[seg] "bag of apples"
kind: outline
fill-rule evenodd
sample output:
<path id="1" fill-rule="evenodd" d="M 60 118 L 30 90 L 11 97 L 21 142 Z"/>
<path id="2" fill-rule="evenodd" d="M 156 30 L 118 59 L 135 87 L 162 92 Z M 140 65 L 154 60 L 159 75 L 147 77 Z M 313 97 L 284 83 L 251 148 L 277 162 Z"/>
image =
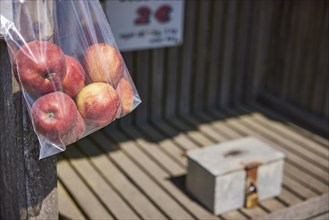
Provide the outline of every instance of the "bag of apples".
<path id="1" fill-rule="evenodd" d="M 40 143 L 40 159 L 56 154 L 65 150 L 66 146 L 97 130 L 101 129 L 113 121 L 131 112 L 141 101 L 120 52 L 117 47 L 109 24 L 98 0 L 58 0 L 54 1 L 34 0 L 16 1 L 5 1 L 13 6 L 13 15 L 11 19 L 1 15 L 1 27 L 10 52 L 13 73 L 20 86 L 36 133 Z"/>

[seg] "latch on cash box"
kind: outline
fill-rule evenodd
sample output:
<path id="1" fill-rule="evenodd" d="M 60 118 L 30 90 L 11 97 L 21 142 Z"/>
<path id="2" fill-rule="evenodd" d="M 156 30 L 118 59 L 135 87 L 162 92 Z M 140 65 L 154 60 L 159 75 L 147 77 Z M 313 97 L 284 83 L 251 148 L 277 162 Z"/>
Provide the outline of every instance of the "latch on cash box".
<path id="1" fill-rule="evenodd" d="M 246 165 L 245 164 L 246 175 L 246 179 L 245 198 L 245 207 L 248 208 L 252 208 L 258 205 L 258 200 L 257 181 L 257 171 L 260 164 L 261 163 L 255 162 L 253 162 Z"/>

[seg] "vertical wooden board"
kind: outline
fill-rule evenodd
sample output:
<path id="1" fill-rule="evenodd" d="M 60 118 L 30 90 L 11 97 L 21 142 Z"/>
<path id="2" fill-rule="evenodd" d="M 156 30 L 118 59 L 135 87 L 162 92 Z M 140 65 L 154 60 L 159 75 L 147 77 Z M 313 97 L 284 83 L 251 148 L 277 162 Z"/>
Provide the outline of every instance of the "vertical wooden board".
<path id="1" fill-rule="evenodd" d="M 43 219 L 47 218 L 58 219 L 57 193 L 56 184 L 57 184 L 56 173 L 56 157 L 49 157 L 39 161 L 40 146 L 36 136 L 24 101 L 18 85 L 15 80 L 12 74 L 10 60 L 5 42 L 0 39 L 0 81 L 1 85 L 0 94 L 0 122 L 1 126 L 0 139 L 0 191 L 1 195 L 0 200 L 0 218 L 9 219 Z"/>
<path id="2" fill-rule="evenodd" d="M 82 213 L 69 195 L 67 191 L 64 188 L 62 184 L 58 181 L 57 185 L 58 191 L 58 198 L 59 214 L 60 218 L 67 219 L 86 219 L 86 218 Z"/>
<path id="3" fill-rule="evenodd" d="M 222 72 L 219 85 L 219 107 L 226 107 L 229 103 L 231 79 L 234 57 L 235 42 L 234 42 L 236 31 L 236 27 L 237 11 L 238 1 L 227 1 L 227 15 L 225 21 L 226 21 L 225 28 L 225 41 L 223 49 L 224 51 Z"/>
<path id="4" fill-rule="evenodd" d="M 273 23 L 278 24 L 278 36 L 275 37 L 271 36 L 270 39 L 270 44 L 268 50 L 272 51 L 272 53 L 268 54 L 267 67 L 266 65 L 267 74 L 265 74 L 264 86 L 264 90 L 269 91 L 273 93 L 277 93 L 281 86 L 281 83 L 274 84 L 274 79 L 276 75 L 278 78 L 282 77 L 281 70 L 283 64 L 282 61 L 282 48 L 286 45 L 287 41 L 285 39 L 287 35 L 287 18 L 289 15 L 289 4 L 284 4 L 288 1 L 281 1 L 277 9 L 272 15 L 274 20 L 271 25 L 272 26 L 270 31 L 273 33 Z"/>
<path id="5" fill-rule="evenodd" d="M 163 105 L 163 97 L 164 93 L 163 90 L 164 82 L 163 84 L 164 78 L 164 73 L 165 69 L 164 56 L 165 50 L 163 49 L 156 49 L 151 51 L 151 57 L 150 61 L 152 66 L 151 69 L 151 73 L 149 77 L 151 82 L 150 83 L 150 102 L 146 103 L 148 107 L 150 118 L 152 121 L 156 121 L 160 119 L 162 116 L 164 106 Z"/>
<path id="6" fill-rule="evenodd" d="M 301 53 L 300 60 L 296 60 L 298 67 L 296 71 L 297 72 L 294 76 L 293 80 L 297 80 L 297 82 L 292 81 L 292 88 L 291 96 L 293 100 L 301 105 L 304 109 L 309 109 L 310 107 L 306 100 L 307 100 L 307 94 L 310 92 L 308 86 L 314 76 L 314 72 L 310 69 L 313 58 L 315 55 L 312 51 L 312 45 L 317 40 L 310 38 L 309 34 L 317 32 L 313 29 L 317 26 L 314 23 L 314 15 L 312 15 L 312 9 L 314 5 L 314 2 L 304 1 L 302 6 L 303 14 L 299 19 L 302 20 L 303 26 L 304 26 L 303 31 L 300 36 L 301 40 L 300 48 L 299 53 Z M 321 11 L 317 10 L 317 14 L 321 13 Z"/>
<path id="7" fill-rule="evenodd" d="M 302 69 L 304 75 L 301 79 L 299 86 L 303 88 L 301 92 L 297 94 L 297 99 L 301 101 L 301 105 L 305 108 L 311 110 L 312 108 L 312 102 L 310 98 L 313 93 L 314 85 L 316 77 L 320 73 L 315 70 L 315 66 L 319 57 L 319 51 L 323 28 L 323 23 L 322 21 L 325 10 L 324 6 L 321 1 L 318 3 L 311 1 L 306 2 L 309 9 L 308 18 L 307 29 L 304 56 L 305 68 Z"/>
<path id="8" fill-rule="evenodd" d="M 324 7 L 326 9 L 322 18 L 322 26 L 324 27 L 320 33 L 321 36 L 320 43 L 318 50 L 318 58 L 315 69 L 316 75 L 316 79 L 313 86 L 314 87 L 313 92 L 311 99 L 312 105 L 312 110 L 319 114 L 323 116 L 329 117 L 328 111 L 323 111 L 323 99 L 326 103 L 328 99 L 326 88 L 328 88 L 327 83 L 329 79 L 328 77 L 329 67 L 328 61 L 329 59 L 329 54 L 328 50 L 329 44 L 328 40 L 329 36 L 329 17 L 328 2 L 325 2 Z"/>
<path id="9" fill-rule="evenodd" d="M 179 95 L 178 104 L 179 102 L 179 114 L 182 115 L 190 113 L 190 107 L 191 99 L 190 94 L 192 91 L 191 84 L 191 80 L 192 66 L 194 58 L 194 37 L 195 39 L 194 33 L 196 18 L 196 9 L 197 1 L 186 1 L 185 20 L 184 18 L 185 23 L 184 38 L 184 44 L 182 48 L 182 67 L 180 71 L 180 76 L 178 81 Z"/>
<path id="10" fill-rule="evenodd" d="M 259 5 L 261 1 L 250 1 L 250 12 L 251 12 L 250 25 L 251 28 L 249 34 L 250 35 L 249 39 L 250 39 L 248 47 L 246 60 L 247 64 L 245 71 L 246 72 L 244 77 L 243 90 L 244 92 L 242 98 L 244 103 L 245 102 L 249 101 L 251 94 L 252 89 L 251 88 L 253 78 L 252 78 L 254 70 L 255 66 L 254 68 L 257 40 L 257 36 L 259 31 L 259 20 L 260 14 Z"/>
<path id="11" fill-rule="evenodd" d="M 255 55 L 254 53 L 255 58 L 254 63 L 253 73 L 251 76 L 252 81 L 251 82 L 251 92 L 249 97 L 250 101 L 255 101 L 258 95 L 262 88 L 264 75 L 267 70 L 266 68 L 268 60 L 267 56 L 273 52 L 269 50 L 270 46 L 269 41 L 270 43 L 271 34 L 276 34 L 276 28 L 274 33 L 271 33 L 271 25 L 275 20 L 272 15 L 277 9 L 281 2 L 273 1 L 268 2 L 264 1 L 257 2 L 259 16 L 258 33 L 256 38 L 257 40 L 256 44 L 254 45 L 255 49 Z"/>
<path id="12" fill-rule="evenodd" d="M 24 172 L 25 167 L 24 162 L 24 150 L 22 146 L 21 148 L 23 135 L 20 129 L 16 129 L 16 125 L 21 125 L 22 121 L 22 101 L 21 94 L 18 89 L 14 87 L 12 82 L 14 79 L 11 73 L 11 67 L 6 44 L 1 38 L 0 41 L 0 81 L 1 85 L 0 90 L 0 124 L 1 128 L 0 137 L 0 195 L 1 193 L 0 202 L 0 219 L 28 219 L 27 206 L 27 195 L 25 187 L 25 182 L 26 180 Z"/>
<path id="13" fill-rule="evenodd" d="M 235 64 L 236 66 L 235 76 L 232 85 L 232 93 L 233 97 L 232 97 L 234 104 L 238 104 L 242 102 L 242 95 L 244 92 L 243 87 L 247 66 L 247 51 L 249 47 L 250 36 L 251 22 L 252 15 L 251 12 L 251 6 L 250 2 L 246 1 L 241 1 L 240 4 L 238 27 L 238 36 L 237 45 L 238 43 L 237 50 L 237 59 Z"/>
<path id="14" fill-rule="evenodd" d="M 164 116 L 165 118 L 169 118 L 174 116 L 177 114 L 176 110 L 178 109 L 179 103 L 178 94 L 179 94 L 181 90 L 181 86 L 179 86 L 178 81 L 178 77 L 183 73 L 179 72 L 178 73 L 178 68 L 181 67 L 181 62 L 180 51 L 181 47 L 171 47 L 173 48 L 168 48 L 167 53 L 167 58 L 165 78 L 165 90 L 163 107 L 164 109 Z"/>
<path id="15" fill-rule="evenodd" d="M 196 39 L 195 41 L 196 49 L 195 51 L 196 57 L 195 63 L 193 63 L 194 70 L 192 76 L 192 94 L 191 92 L 192 98 L 192 103 L 191 107 L 193 112 L 201 111 L 204 107 L 205 93 L 204 95 L 205 87 L 205 76 L 208 70 L 209 71 L 207 59 L 208 59 L 208 43 L 210 27 L 210 18 L 211 12 L 210 7 L 212 7 L 212 2 L 209 0 L 198 1 L 198 5 L 197 24 L 196 22 L 197 27 L 195 31 Z"/>
<path id="16" fill-rule="evenodd" d="M 291 85 L 290 77 L 293 69 L 294 54 L 294 50 L 296 42 L 295 37 L 296 39 L 297 33 L 297 27 L 296 23 L 298 19 L 299 15 L 299 9 L 297 5 L 299 3 L 296 1 L 285 1 L 285 6 L 292 3 L 291 10 L 289 10 L 289 15 L 286 21 L 287 29 L 285 29 L 286 39 L 287 44 L 286 45 L 282 50 L 282 62 L 283 62 L 281 71 L 283 76 L 281 80 L 282 85 L 280 90 L 279 93 L 281 97 L 286 99 L 287 98 L 289 89 Z M 272 85 L 276 82 L 271 82 Z"/>
<path id="17" fill-rule="evenodd" d="M 218 90 L 218 86 L 219 78 L 222 62 L 222 56 L 223 40 L 224 32 L 223 34 L 224 18 L 224 11 L 225 1 L 214 1 L 213 15 L 211 22 L 212 26 L 211 27 L 212 30 L 210 38 L 211 38 L 210 46 L 209 71 L 205 74 L 208 74 L 206 81 L 207 85 L 205 86 L 206 90 L 206 99 L 207 105 L 206 103 L 207 108 L 213 108 L 217 105 Z"/>
<path id="18" fill-rule="evenodd" d="M 264 82 L 263 88 L 270 92 L 274 94 L 278 94 L 281 86 L 280 79 L 282 76 L 282 72 L 281 68 L 283 64 L 282 63 L 282 57 L 281 50 L 286 46 L 287 42 L 286 38 L 288 30 L 287 25 L 288 25 L 287 20 L 289 13 L 291 1 L 272 1 L 272 5 L 274 6 L 271 10 L 271 19 L 267 22 L 270 27 L 269 29 L 270 33 L 269 38 L 269 43 L 267 48 L 265 48 L 267 55 L 265 71 L 265 75 L 266 79 Z"/>
<path id="19" fill-rule="evenodd" d="M 151 101 L 149 96 L 150 94 L 150 84 L 149 79 L 150 51 L 146 50 L 144 51 L 140 51 L 136 53 L 136 70 L 135 68 L 136 74 L 136 85 L 138 89 L 139 87 L 139 94 L 143 102 L 135 111 L 135 115 L 134 119 L 137 124 L 141 124 L 146 123 L 149 119 L 149 115 L 150 113 L 148 108 L 149 104 Z"/>
<path id="20" fill-rule="evenodd" d="M 290 72 L 289 73 L 290 77 L 289 78 L 290 82 L 289 91 L 287 98 L 293 100 L 298 103 L 300 102 L 296 98 L 296 94 L 302 91 L 301 90 L 299 83 L 300 77 L 304 77 L 301 74 L 302 69 L 305 68 L 305 64 L 303 60 L 303 51 L 306 45 L 305 44 L 305 39 L 307 28 L 306 30 L 308 19 L 308 9 L 306 6 L 306 0 L 302 1 L 301 1 L 296 4 L 297 10 L 296 33 L 295 40 L 294 38 L 295 43 L 293 53 L 292 68 Z"/>

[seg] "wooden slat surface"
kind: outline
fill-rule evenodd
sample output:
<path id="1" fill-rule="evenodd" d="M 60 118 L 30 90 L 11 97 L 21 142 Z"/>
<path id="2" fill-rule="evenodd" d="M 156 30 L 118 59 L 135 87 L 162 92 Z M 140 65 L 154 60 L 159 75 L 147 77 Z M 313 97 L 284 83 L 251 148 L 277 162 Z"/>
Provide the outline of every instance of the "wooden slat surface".
<path id="1" fill-rule="evenodd" d="M 319 142 L 305 136 L 292 127 L 268 116 L 272 112 L 260 107 L 243 106 L 238 108 L 197 114 L 186 117 L 174 118 L 128 128 L 113 129 L 108 127 L 80 141 L 65 153 L 66 157 L 59 161 L 59 176 L 61 187 L 64 191 L 64 197 L 61 201 L 68 202 L 68 207 L 73 207 L 71 213 L 63 208 L 63 216 L 77 216 L 91 218 L 97 213 L 120 219 L 162 219 L 166 218 L 175 219 L 234 219 L 263 218 L 270 214 L 279 213 L 329 192 L 328 183 L 325 176 L 325 157 L 320 153 L 325 153 L 328 149 L 324 142 Z M 185 190 L 184 181 L 187 165 L 185 154 L 187 150 L 199 148 L 212 144 L 242 137 L 248 135 L 257 135 L 286 153 L 285 169 L 281 194 L 277 197 L 262 201 L 256 208 L 250 209 L 243 208 L 226 213 L 220 216 L 215 216 L 192 197 Z M 92 207 L 86 206 L 86 201 L 93 201 Z M 82 196 L 78 193 L 82 190 L 87 192 Z M 255 111 L 256 107 L 265 111 Z"/>

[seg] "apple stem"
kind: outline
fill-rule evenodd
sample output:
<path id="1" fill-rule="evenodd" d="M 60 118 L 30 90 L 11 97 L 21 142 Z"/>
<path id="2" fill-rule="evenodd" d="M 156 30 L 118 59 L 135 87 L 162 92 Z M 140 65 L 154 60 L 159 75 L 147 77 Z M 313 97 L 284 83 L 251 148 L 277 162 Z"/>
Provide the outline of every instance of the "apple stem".
<path id="1" fill-rule="evenodd" d="M 55 116 L 54 112 L 48 112 L 48 117 L 50 118 L 54 118 Z"/>
<path id="2" fill-rule="evenodd" d="M 48 73 L 46 76 L 46 78 L 50 80 L 51 81 L 53 81 L 55 79 L 56 75 L 56 73 Z"/>

